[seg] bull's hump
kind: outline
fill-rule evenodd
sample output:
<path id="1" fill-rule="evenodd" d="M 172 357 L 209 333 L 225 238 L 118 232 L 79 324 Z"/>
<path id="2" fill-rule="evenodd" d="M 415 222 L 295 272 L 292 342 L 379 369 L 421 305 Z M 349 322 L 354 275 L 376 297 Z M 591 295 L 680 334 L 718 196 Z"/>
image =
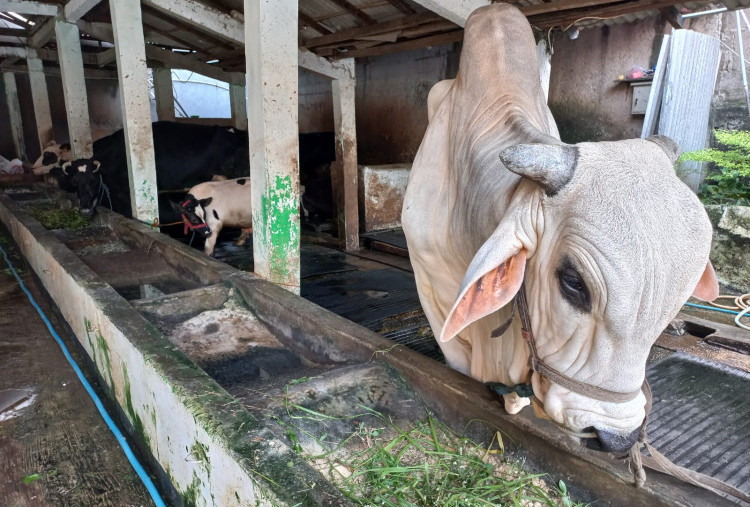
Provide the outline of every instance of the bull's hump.
<path id="1" fill-rule="evenodd" d="M 536 44 L 530 24 L 520 10 L 508 4 L 498 3 L 475 10 L 467 21 L 464 33 L 463 47 L 459 69 L 459 73 L 464 79 L 481 81 L 484 87 L 495 85 L 500 85 L 506 89 L 517 86 L 521 89 L 527 88 L 529 83 L 539 82 L 537 61 L 536 52 Z"/>

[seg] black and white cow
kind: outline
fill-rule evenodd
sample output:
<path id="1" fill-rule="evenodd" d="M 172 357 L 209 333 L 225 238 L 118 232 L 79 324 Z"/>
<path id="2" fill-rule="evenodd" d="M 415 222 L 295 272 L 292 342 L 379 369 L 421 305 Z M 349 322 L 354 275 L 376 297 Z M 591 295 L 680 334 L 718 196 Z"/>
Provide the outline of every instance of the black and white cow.
<path id="1" fill-rule="evenodd" d="M 157 182 L 159 190 L 175 190 L 192 187 L 200 183 L 209 181 L 216 175 L 234 178 L 248 177 L 249 171 L 248 132 L 227 127 L 184 124 L 173 122 L 154 122 L 153 129 Z M 101 163 L 99 172 L 84 172 L 84 177 L 76 179 L 75 188 L 65 188 L 70 191 L 77 190 L 80 200 L 83 195 L 94 196 L 102 187 L 110 190 L 109 199 L 104 203 L 125 216 L 131 216 L 129 182 L 123 130 L 93 142 L 94 159 Z M 312 197 L 305 205 L 313 214 L 330 215 L 330 162 L 335 159 L 333 133 L 300 134 L 300 168 L 303 179 L 309 174 L 306 197 Z M 167 196 L 159 195 L 160 222 L 167 223 L 179 220 L 179 215 L 175 216 Z M 94 201 L 83 198 L 79 204 L 82 209 L 95 209 Z M 64 179 L 60 174 L 59 181 Z"/>
<path id="2" fill-rule="evenodd" d="M 154 122 L 153 127 L 157 184 L 160 189 L 175 190 L 187 188 L 208 180 L 218 174 L 232 174 L 243 169 L 235 166 L 243 163 L 243 152 L 247 154 L 248 134 L 228 127 L 183 124 L 172 122 Z M 109 199 L 103 202 L 113 210 L 126 216 L 132 216 L 127 163 L 123 131 L 119 130 L 111 135 L 97 140 L 93 145 L 94 159 L 100 162 L 99 170 L 81 172 L 74 180 L 67 175 L 54 171 L 61 188 L 78 193 L 80 210 L 95 210 L 97 204 L 101 204 L 101 199 L 95 201 L 94 196 L 99 195 L 102 188 L 110 190 Z M 162 222 L 177 220 L 171 210 L 168 199 L 160 196 L 160 211 Z M 246 164 L 244 171 L 250 172 Z"/>
<path id="3" fill-rule="evenodd" d="M 172 209 L 182 217 L 185 224 L 185 233 L 191 230 L 201 235 L 205 240 L 204 252 L 209 256 L 213 255 L 214 248 L 218 235 L 223 227 L 237 227 L 243 230 L 235 244 L 240 245 L 244 244 L 252 229 L 251 187 L 249 177 L 229 180 L 204 182 L 191 188 L 185 199 L 179 204 L 171 202 Z"/>
<path id="4" fill-rule="evenodd" d="M 54 140 L 49 142 L 38 159 L 35 162 L 32 167 L 32 170 L 35 175 L 43 175 L 48 173 L 54 168 L 59 167 L 64 163 L 72 160 L 73 155 L 70 144 L 67 143 L 59 144 Z"/>
<path id="5" fill-rule="evenodd" d="M 56 177 L 60 188 L 64 190 L 77 192 L 79 201 L 79 211 L 85 218 L 90 218 L 94 215 L 96 207 L 102 200 L 109 198 L 109 190 L 103 182 L 100 162 L 93 159 L 78 159 L 73 161 L 65 162 L 62 166 L 51 169 L 50 174 Z M 98 185 L 89 185 L 90 180 L 98 181 Z"/>

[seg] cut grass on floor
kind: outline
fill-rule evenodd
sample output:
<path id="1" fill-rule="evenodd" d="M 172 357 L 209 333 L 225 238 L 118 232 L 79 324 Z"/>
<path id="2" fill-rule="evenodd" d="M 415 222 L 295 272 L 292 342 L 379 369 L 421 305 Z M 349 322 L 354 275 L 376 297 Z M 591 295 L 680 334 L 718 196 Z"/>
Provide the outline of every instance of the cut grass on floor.
<path id="1" fill-rule="evenodd" d="M 401 429 L 386 416 L 361 405 L 362 412 L 374 417 L 380 424 L 366 424 L 361 422 L 354 433 L 335 446 L 326 441 L 326 435 L 316 437 L 296 424 L 294 420 L 319 418 L 319 422 L 333 417 L 287 402 L 287 420 L 281 423 L 295 450 L 303 455 L 357 505 L 395 507 L 549 506 L 573 506 L 564 483 L 559 481 L 557 487 L 550 487 L 541 478 L 544 474 L 530 474 L 516 461 L 510 460 L 503 455 L 502 437 L 499 431 L 488 448 L 456 434 L 430 414 L 407 429 Z M 297 435 L 298 431 L 318 443 L 316 451 L 325 450 L 321 453 L 305 449 Z"/>

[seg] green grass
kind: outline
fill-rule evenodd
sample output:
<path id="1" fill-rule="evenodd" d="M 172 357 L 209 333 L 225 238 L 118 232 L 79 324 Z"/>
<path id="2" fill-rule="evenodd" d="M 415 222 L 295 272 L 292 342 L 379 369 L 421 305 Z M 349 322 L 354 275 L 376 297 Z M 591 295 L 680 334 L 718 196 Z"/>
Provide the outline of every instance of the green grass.
<path id="1" fill-rule="evenodd" d="M 361 405 L 361 413 L 351 417 L 361 421 L 367 414 L 370 425 L 360 421 L 354 432 L 339 444 L 328 443 L 325 434 L 313 435 L 296 422 L 310 419 L 322 422 L 332 417 L 286 401 L 287 416 L 286 423 L 277 418 L 295 450 L 315 464 L 341 491 L 357 505 L 368 506 L 405 507 L 541 506 L 573 506 L 565 484 L 560 480 L 555 488 L 546 485 L 542 479 L 544 474 L 530 474 L 519 463 L 504 456 L 502 436 L 498 431 L 489 448 L 457 434 L 430 414 L 406 428 L 399 427 L 384 415 Z M 299 437 L 303 434 L 317 442 L 315 454 L 306 452 Z"/>
<path id="2" fill-rule="evenodd" d="M 52 202 L 43 202 L 31 204 L 25 209 L 44 226 L 47 230 L 64 229 L 78 229 L 88 226 L 89 222 L 81 216 L 77 209 L 71 208 L 62 208 L 59 204 Z"/>

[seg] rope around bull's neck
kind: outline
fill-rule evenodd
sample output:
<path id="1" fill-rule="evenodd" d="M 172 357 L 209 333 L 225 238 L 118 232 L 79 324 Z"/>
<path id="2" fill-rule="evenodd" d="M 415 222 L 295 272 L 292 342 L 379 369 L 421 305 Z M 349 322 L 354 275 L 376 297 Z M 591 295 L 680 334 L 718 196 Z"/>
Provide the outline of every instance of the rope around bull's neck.
<path id="1" fill-rule="evenodd" d="M 628 456 L 633 467 L 634 482 L 637 487 L 643 487 L 646 480 L 644 467 L 671 475 L 685 482 L 711 491 L 720 495 L 728 495 L 750 504 L 750 495 L 732 486 L 714 478 L 674 464 L 667 458 L 648 443 L 647 430 L 648 417 L 652 407 L 652 394 L 650 386 L 646 379 L 638 391 L 626 393 L 612 391 L 578 381 L 566 376 L 548 365 L 539 357 L 532 330 L 524 282 L 518 292 L 511 304 L 517 306 L 520 319 L 522 335 L 529 348 L 529 365 L 532 371 L 536 372 L 553 382 L 579 394 L 602 401 L 619 403 L 630 401 L 642 391 L 646 399 L 645 416 L 640 429 L 638 441 L 631 447 Z M 512 306 L 511 317 L 491 334 L 493 338 L 501 336 L 509 327 L 515 313 Z M 518 386 L 513 386 L 506 392 L 516 392 L 523 397 Z M 488 386 L 500 394 L 504 394 L 492 384 Z M 641 450 L 644 446 L 651 456 L 644 455 Z M 527 397 L 534 396 L 532 390 Z"/>

